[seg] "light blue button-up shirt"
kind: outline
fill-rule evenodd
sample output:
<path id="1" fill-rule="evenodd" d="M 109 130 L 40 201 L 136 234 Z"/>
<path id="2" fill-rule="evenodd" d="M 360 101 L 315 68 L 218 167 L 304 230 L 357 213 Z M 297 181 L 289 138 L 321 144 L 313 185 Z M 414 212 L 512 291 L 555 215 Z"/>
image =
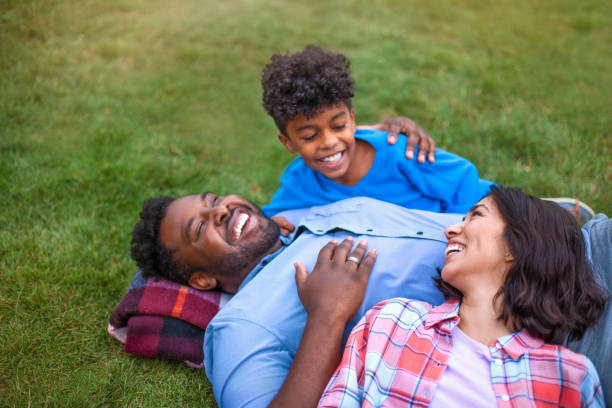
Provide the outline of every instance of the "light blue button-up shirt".
<path id="1" fill-rule="evenodd" d="M 282 214 L 301 231 L 294 240 L 282 250 L 264 260 L 265 264 L 254 269 L 236 294 L 207 326 L 204 347 L 205 369 L 220 407 L 266 407 L 280 388 L 289 370 L 301 339 L 307 315 L 298 297 L 293 263 L 300 260 L 311 272 L 321 248 L 333 238 L 339 241 L 350 235 L 357 241 L 364 239 L 378 251 L 377 261 L 371 273 L 364 300 L 356 316 L 346 328 L 345 337 L 365 312 L 381 300 L 398 296 L 425 301 L 431 304 L 440 304 L 445 300 L 435 286 L 433 278 L 438 276 L 437 269 L 443 266 L 446 239 L 443 232 L 446 227 L 461 220 L 462 215 L 436 213 L 407 209 L 370 198 L 359 197 L 305 210 L 294 210 Z"/>

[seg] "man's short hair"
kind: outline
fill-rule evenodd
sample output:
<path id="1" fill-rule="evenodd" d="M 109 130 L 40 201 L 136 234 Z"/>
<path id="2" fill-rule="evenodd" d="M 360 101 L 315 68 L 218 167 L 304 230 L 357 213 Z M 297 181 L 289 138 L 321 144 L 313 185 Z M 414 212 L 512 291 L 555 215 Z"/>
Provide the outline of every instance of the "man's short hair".
<path id="1" fill-rule="evenodd" d="M 307 45 L 303 51 L 291 55 L 274 54 L 262 72 L 263 104 L 264 108 L 274 120 L 280 132 L 286 135 L 286 123 L 301 113 L 310 118 L 318 113 L 322 107 L 344 103 L 351 110 L 351 99 L 354 95 L 353 91 L 354 83 L 349 71 L 350 61 L 342 54 L 337 54 L 315 45 Z"/>
<path id="2" fill-rule="evenodd" d="M 176 199 L 168 196 L 161 196 L 147 200 L 143 205 L 140 215 L 140 220 L 134 227 L 132 232 L 131 247 L 131 257 L 135 260 L 143 275 L 147 277 L 152 276 L 159 276 L 181 284 L 187 284 L 192 271 L 177 264 L 173 259 L 173 250 L 163 245 L 159 239 L 159 235 L 160 225 L 166 213 L 167 207 Z"/>

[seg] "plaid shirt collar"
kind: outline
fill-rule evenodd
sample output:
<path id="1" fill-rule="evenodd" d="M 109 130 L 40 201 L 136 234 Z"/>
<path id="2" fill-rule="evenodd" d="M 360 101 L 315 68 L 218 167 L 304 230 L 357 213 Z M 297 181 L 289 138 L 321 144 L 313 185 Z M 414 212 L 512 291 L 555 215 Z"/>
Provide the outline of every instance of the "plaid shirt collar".
<path id="1" fill-rule="evenodd" d="M 495 344 L 490 347 L 499 350 L 504 350 L 513 360 L 517 360 L 522 357 L 525 353 L 538 348 L 545 344 L 543 340 L 529 334 L 526 329 L 521 330 L 498 338 Z M 424 324 L 426 328 L 436 327 L 443 332 L 449 334 L 454 327 L 460 322 L 459 309 L 460 303 L 457 299 L 453 299 L 433 308 L 427 316 Z"/>

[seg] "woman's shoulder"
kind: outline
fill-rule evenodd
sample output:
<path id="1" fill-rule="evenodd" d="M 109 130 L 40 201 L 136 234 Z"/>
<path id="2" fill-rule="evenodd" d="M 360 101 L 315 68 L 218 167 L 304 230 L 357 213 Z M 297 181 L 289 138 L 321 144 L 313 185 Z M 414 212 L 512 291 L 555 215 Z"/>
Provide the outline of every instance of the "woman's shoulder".
<path id="1" fill-rule="evenodd" d="M 423 321 L 425 317 L 434 307 L 429 303 L 417 300 L 398 297 L 385 300 L 380 302 L 371 309 L 368 313 L 371 319 L 374 315 L 378 318 L 390 318 L 396 321 L 408 322 L 413 323 L 416 321 Z"/>

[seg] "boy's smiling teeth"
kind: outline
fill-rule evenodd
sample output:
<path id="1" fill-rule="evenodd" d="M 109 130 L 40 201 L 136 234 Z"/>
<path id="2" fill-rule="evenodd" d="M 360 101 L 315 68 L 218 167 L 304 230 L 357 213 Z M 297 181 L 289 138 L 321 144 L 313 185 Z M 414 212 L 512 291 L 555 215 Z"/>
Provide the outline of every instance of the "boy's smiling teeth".
<path id="1" fill-rule="evenodd" d="M 465 246 L 457 244 L 454 243 L 452 244 L 447 245 L 445 252 L 445 256 L 447 256 L 452 253 L 458 252 L 462 252 Z"/>
<path id="2" fill-rule="evenodd" d="M 238 217 L 233 229 L 233 236 L 234 240 L 238 240 L 242 232 L 242 230 L 244 226 L 248 220 L 250 218 L 248 214 L 245 213 L 241 213 Z"/>
<path id="3" fill-rule="evenodd" d="M 332 155 L 324 157 L 325 158 L 320 159 L 321 161 L 332 164 L 337 162 L 342 156 L 342 151 L 341 151 Z"/>

